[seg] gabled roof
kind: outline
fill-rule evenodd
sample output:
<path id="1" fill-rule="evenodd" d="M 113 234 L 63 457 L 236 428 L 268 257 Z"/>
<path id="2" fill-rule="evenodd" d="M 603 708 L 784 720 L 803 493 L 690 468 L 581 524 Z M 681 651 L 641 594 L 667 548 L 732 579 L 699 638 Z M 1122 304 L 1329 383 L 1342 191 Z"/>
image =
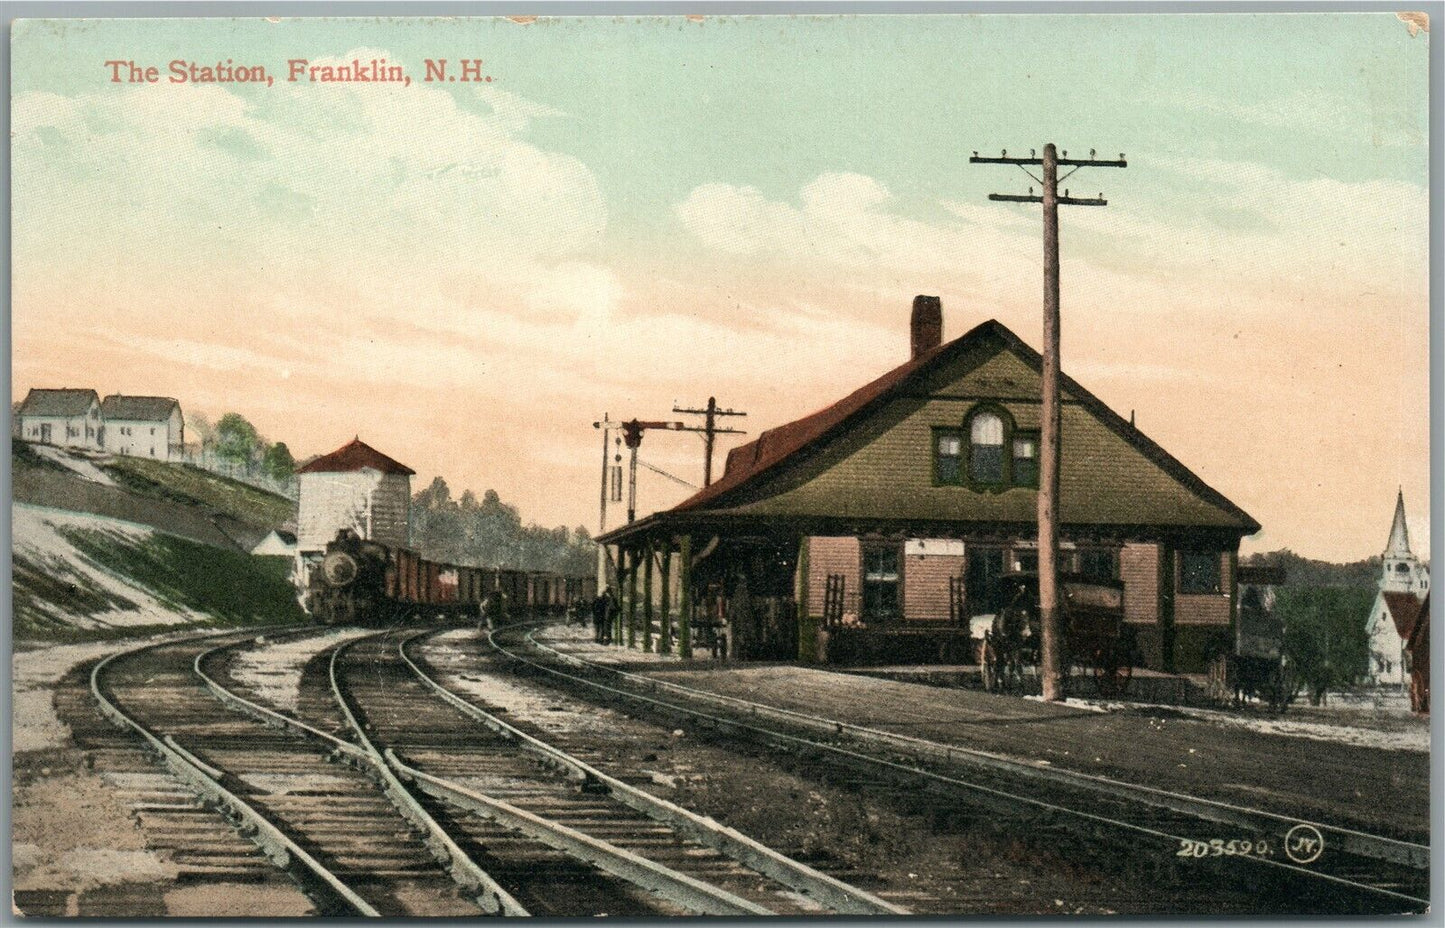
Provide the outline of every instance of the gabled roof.
<path id="1" fill-rule="evenodd" d="M 961 336 L 895 368 L 828 407 L 796 421 L 763 432 L 758 438 L 729 452 L 723 477 L 673 508 L 673 513 L 723 508 L 745 488 L 799 454 L 847 430 L 885 402 L 926 377 L 932 371 L 990 341 L 997 341 L 1036 371 L 1042 371 L 1042 356 L 997 320 L 988 320 Z M 1205 502 L 1227 514 L 1246 535 L 1258 531 L 1260 524 L 1066 374 L 1061 377 L 1061 386 L 1104 425 L 1134 447 L 1146 458 Z"/>
<path id="2" fill-rule="evenodd" d="M 163 422 L 169 419 L 172 412 L 179 404 L 176 398 L 152 396 L 130 396 L 114 394 L 104 398 L 101 404 L 102 417 L 110 421 L 146 421 Z"/>
<path id="3" fill-rule="evenodd" d="M 892 370 L 832 405 L 799 420 L 764 431 L 757 439 L 732 449 L 727 456 L 723 475 L 720 479 L 674 507 L 674 511 L 685 511 L 699 508 L 769 470 L 789 457 L 826 435 L 875 401 L 891 393 L 931 360 L 970 336 L 966 335 L 954 342 L 931 350 Z"/>
<path id="4" fill-rule="evenodd" d="M 1429 645 L 1430 607 L 1430 595 L 1428 591 L 1419 607 L 1417 618 L 1406 640 L 1406 647 L 1428 656 Z"/>
<path id="5" fill-rule="evenodd" d="M 99 403 L 97 392 L 89 389 L 31 389 L 21 407 L 19 415 L 24 416 L 42 416 L 65 417 L 82 416 L 87 413 L 92 403 Z"/>
<path id="6" fill-rule="evenodd" d="M 357 438 L 333 452 L 313 460 L 299 469 L 297 473 L 324 473 L 347 472 L 369 469 L 392 474 L 414 475 L 415 471 L 374 449 Z"/>
<path id="7" fill-rule="evenodd" d="M 1422 603 L 1410 592 L 1382 591 L 1381 595 L 1399 636 L 1403 640 L 1408 640 L 1420 615 Z"/>

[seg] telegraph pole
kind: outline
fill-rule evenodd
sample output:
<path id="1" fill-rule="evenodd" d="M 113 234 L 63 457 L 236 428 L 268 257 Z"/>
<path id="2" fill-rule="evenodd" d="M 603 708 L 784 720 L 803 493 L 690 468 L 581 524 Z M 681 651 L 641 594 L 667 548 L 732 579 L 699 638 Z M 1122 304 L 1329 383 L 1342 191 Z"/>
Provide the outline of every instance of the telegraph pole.
<path id="1" fill-rule="evenodd" d="M 1060 411 L 1060 307 L 1058 206 L 1062 205 L 1107 206 L 1105 198 L 1072 198 L 1066 188 L 1062 197 L 1058 191 L 1058 166 L 1073 167 L 1062 179 L 1066 179 L 1081 167 L 1128 167 L 1122 152 L 1117 160 L 1097 160 L 1092 149 L 1087 159 L 1060 158 L 1053 142 L 1044 146 L 1043 157 L 1009 158 L 1005 150 L 998 158 L 980 157 L 975 151 L 969 163 L 1017 165 L 1032 177 L 1026 166 L 1040 165 L 1043 176 L 1033 178 L 1041 184 L 1041 195 L 1035 196 L 1030 186 L 1028 195 L 989 194 L 990 201 L 1041 203 L 1043 215 L 1044 319 L 1043 324 L 1042 417 L 1038 506 L 1038 550 L 1040 605 L 1042 691 L 1044 700 L 1057 701 L 1064 698 L 1060 647 L 1058 568 L 1058 511 L 1061 416 Z"/>
<path id="2" fill-rule="evenodd" d="M 741 430 L 729 428 L 717 428 L 716 421 L 719 416 L 746 416 L 746 412 L 729 409 L 718 409 L 715 397 L 710 396 L 707 405 L 704 409 L 693 409 L 674 406 L 672 412 L 681 414 L 700 415 L 705 417 L 705 424 L 701 427 L 688 427 L 681 430 L 701 433 L 704 437 L 705 449 L 705 461 L 704 488 L 712 483 L 712 464 L 716 434 L 747 434 Z"/>
<path id="3" fill-rule="evenodd" d="M 608 462 L 610 431 L 614 424 L 606 411 L 602 420 L 593 422 L 594 427 L 602 432 L 602 450 L 600 496 L 599 537 L 606 532 L 609 466 Z M 599 591 L 606 587 L 608 579 L 606 546 L 598 544 L 597 578 Z"/>

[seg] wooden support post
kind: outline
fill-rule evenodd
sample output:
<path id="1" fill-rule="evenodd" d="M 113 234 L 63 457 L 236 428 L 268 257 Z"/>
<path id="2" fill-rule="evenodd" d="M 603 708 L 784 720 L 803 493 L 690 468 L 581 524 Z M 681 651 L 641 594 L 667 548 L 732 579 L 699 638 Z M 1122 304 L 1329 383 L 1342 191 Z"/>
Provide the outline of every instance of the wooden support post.
<path id="1" fill-rule="evenodd" d="M 797 659 L 806 662 L 816 661 L 817 647 L 817 626 L 812 620 L 810 613 L 809 545 L 807 536 L 799 538 L 798 549 L 795 602 L 798 649 Z"/>
<path id="2" fill-rule="evenodd" d="M 637 551 L 632 551 L 629 556 L 630 567 L 628 572 L 627 589 L 626 623 L 627 645 L 631 649 L 636 646 L 637 590 Z"/>
<path id="3" fill-rule="evenodd" d="M 644 576 L 642 645 L 644 652 L 652 652 L 653 620 L 654 609 L 653 602 L 654 548 L 653 543 L 649 542 L 644 552 Z"/>
<path id="4" fill-rule="evenodd" d="M 658 653 L 671 654 L 673 649 L 673 636 L 671 602 L 671 582 L 672 549 L 670 539 L 665 545 L 661 553 L 661 627 Z"/>
<path id="5" fill-rule="evenodd" d="M 616 597 L 618 606 L 612 618 L 611 642 L 618 645 L 622 644 L 625 611 L 626 607 L 626 579 L 629 575 L 629 556 L 627 550 L 619 546 L 617 560 L 618 567 Z"/>
<path id="6" fill-rule="evenodd" d="M 679 587 L 680 597 L 679 620 L 679 654 L 683 660 L 692 660 L 692 649 L 691 626 L 693 605 L 692 598 L 691 535 L 683 535 L 680 541 L 679 560 Z"/>

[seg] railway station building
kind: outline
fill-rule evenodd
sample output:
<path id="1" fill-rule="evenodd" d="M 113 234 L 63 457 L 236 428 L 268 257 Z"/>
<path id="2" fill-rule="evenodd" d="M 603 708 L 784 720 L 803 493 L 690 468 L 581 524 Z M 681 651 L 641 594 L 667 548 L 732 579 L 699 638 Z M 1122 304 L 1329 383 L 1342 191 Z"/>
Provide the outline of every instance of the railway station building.
<path id="1" fill-rule="evenodd" d="M 998 611 L 1003 573 L 1036 568 L 1041 355 L 994 319 L 944 343 L 940 300 L 920 295 L 913 303 L 910 360 L 813 415 L 771 429 L 729 453 L 720 479 L 677 505 L 601 536 L 612 552 L 623 600 L 622 634 L 640 648 L 690 652 L 694 640 L 722 629 L 727 656 L 742 659 L 796 659 L 832 662 L 969 662 L 970 619 Z M 1066 374 L 1061 382 L 1060 564 L 1065 571 L 1122 584 L 1125 618 L 1138 632 L 1148 668 L 1168 672 L 1203 671 L 1206 651 L 1236 635 L 1238 543 L 1261 527 L 1255 520 Z"/>

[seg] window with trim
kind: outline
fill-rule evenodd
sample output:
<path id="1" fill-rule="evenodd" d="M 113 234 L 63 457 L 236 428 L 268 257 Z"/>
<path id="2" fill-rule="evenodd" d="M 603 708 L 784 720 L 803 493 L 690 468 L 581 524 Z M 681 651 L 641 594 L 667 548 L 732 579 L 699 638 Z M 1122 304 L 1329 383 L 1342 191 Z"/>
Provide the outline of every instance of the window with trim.
<path id="1" fill-rule="evenodd" d="M 934 479 L 936 484 L 961 484 L 963 461 L 963 437 L 961 431 L 954 429 L 934 429 Z"/>
<path id="2" fill-rule="evenodd" d="M 1012 440 L 1012 477 L 1011 482 L 1013 486 L 1037 487 L 1039 482 L 1039 437 L 1037 432 L 1014 432 Z"/>
<path id="3" fill-rule="evenodd" d="M 1078 573 L 1085 578 L 1092 580 L 1114 580 L 1118 578 L 1118 559 L 1116 550 L 1105 548 L 1081 549 L 1078 553 Z"/>
<path id="4" fill-rule="evenodd" d="M 1179 591 L 1183 594 L 1216 594 L 1221 592 L 1221 558 L 1219 552 L 1205 551 L 1180 551 L 1180 572 Z"/>
<path id="5" fill-rule="evenodd" d="M 900 581 L 901 573 L 900 547 L 896 545 L 864 547 L 863 552 L 863 615 L 866 620 L 885 620 L 898 618 L 901 613 Z"/>
<path id="6" fill-rule="evenodd" d="M 998 414 L 991 411 L 984 411 L 973 415 L 970 426 L 969 478 L 973 483 L 985 485 L 1002 485 L 1005 481 L 1004 440 L 1004 421 Z"/>

